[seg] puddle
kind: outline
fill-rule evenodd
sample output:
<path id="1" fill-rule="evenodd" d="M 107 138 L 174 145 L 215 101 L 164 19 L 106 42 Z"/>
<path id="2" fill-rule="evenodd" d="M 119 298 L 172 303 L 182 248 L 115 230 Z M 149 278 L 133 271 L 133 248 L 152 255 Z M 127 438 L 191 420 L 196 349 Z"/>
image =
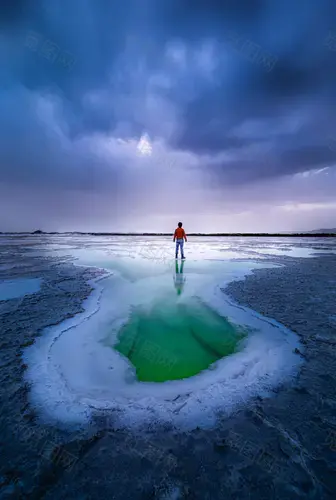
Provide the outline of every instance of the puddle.
<path id="1" fill-rule="evenodd" d="M 184 264 L 176 263 L 167 271 L 167 265 L 139 259 L 128 261 L 95 254 L 96 265 L 105 266 L 112 271 L 110 276 L 95 283 L 95 290 L 83 305 L 85 312 L 49 329 L 25 351 L 26 376 L 31 386 L 32 403 L 48 422 L 62 422 L 68 425 L 89 423 L 93 411 L 113 411 L 116 420 L 114 425 L 137 427 L 145 422 L 165 421 L 184 428 L 210 425 L 219 410 L 229 413 L 239 404 L 265 392 L 293 375 L 302 361 L 294 352 L 299 343 L 296 335 L 281 325 L 231 301 L 221 289 L 233 279 L 242 279 L 254 269 L 275 266 L 256 262 L 214 261 L 188 261 Z"/>
<path id="2" fill-rule="evenodd" d="M 196 298 L 191 299 L 186 303 L 181 303 L 168 298 L 155 303 L 149 310 L 139 309 L 132 313 L 130 320 L 120 331 L 115 349 L 128 358 L 136 369 L 136 377 L 140 381 L 162 382 L 168 380 L 176 380 L 191 377 L 206 369 L 216 361 L 231 354 L 236 350 L 238 343 L 244 336 L 243 331 L 232 324 Z"/>
<path id="3" fill-rule="evenodd" d="M 15 298 L 23 297 L 24 295 L 37 293 L 40 289 L 41 283 L 41 279 L 37 278 L 21 278 L 17 279 L 0 281 L 0 300 L 7 300 Z"/>

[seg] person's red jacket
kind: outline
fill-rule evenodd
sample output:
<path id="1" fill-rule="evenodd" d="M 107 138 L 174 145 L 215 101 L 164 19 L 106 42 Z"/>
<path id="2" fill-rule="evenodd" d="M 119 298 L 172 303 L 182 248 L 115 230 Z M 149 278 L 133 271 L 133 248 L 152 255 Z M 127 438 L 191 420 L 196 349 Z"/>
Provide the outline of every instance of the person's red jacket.
<path id="1" fill-rule="evenodd" d="M 174 234 L 174 242 L 176 238 L 177 239 L 182 239 L 184 238 L 186 242 L 187 240 L 187 238 L 185 232 L 183 228 L 177 227 Z"/>

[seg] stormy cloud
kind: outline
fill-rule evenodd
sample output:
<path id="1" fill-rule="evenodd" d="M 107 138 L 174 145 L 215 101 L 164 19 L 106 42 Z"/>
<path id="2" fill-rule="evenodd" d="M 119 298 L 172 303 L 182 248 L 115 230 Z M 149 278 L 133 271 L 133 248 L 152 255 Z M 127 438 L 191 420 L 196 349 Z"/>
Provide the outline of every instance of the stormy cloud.
<path id="1" fill-rule="evenodd" d="M 181 218 L 190 231 L 304 230 L 335 226 L 336 150 L 336 120 L 334 111 L 336 92 L 336 4 L 331 0 L 270 2 L 266 0 L 182 1 L 163 1 L 53 0 L 14 0 L 5 3 L 0 12 L 0 61 L 3 68 L 0 89 L 0 230 L 79 230 L 170 231 Z M 147 151 L 139 151 L 139 141 L 146 136 Z"/>

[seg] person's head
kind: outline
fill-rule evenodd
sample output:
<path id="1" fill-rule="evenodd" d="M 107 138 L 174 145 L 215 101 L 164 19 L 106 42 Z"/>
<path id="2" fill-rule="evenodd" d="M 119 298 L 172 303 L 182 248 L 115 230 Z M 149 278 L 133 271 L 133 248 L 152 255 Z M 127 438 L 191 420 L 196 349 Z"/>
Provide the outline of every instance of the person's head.
<path id="1" fill-rule="evenodd" d="M 182 226 L 182 222 L 178 222 L 178 227 L 181 228 Z"/>

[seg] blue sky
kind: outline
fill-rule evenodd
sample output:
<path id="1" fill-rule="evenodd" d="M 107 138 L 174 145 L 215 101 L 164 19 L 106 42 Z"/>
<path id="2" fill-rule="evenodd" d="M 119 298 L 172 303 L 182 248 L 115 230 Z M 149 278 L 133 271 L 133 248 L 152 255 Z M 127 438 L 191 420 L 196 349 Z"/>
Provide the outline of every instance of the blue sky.
<path id="1" fill-rule="evenodd" d="M 336 4 L 331 0 L 256 0 L 196 1 L 155 0 L 113 2 L 105 0 L 12 0 L 0 12 L 0 64 L 0 230 L 101 231 L 170 231 L 182 219 L 188 231 L 269 231 L 304 230 L 336 226 L 336 120 L 335 116 L 336 74 Z"/>

